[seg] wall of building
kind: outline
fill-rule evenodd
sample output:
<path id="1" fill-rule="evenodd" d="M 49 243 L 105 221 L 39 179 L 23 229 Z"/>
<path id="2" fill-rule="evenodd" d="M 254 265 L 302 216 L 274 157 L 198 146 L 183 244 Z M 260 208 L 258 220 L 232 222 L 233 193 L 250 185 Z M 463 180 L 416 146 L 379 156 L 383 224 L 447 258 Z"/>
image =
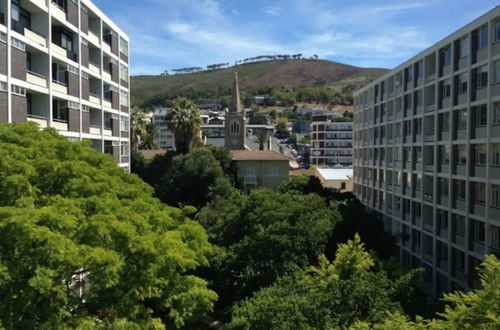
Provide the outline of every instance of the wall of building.
<path id="1" fill-rule="evenodd" d="M 288 160 L 281 161 L 236 161 L 238 182 L 244 186 L 254 186 L 258 188 L 266 188 L 273 189 L 281 185 L 289 179 L 289 162 Z"/>

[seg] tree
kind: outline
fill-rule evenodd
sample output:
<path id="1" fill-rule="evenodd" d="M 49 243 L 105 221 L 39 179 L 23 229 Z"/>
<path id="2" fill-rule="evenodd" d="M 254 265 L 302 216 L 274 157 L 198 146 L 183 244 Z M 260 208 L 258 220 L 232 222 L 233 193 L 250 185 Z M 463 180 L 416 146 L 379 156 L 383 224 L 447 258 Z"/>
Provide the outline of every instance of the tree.
<path id="1" fill-rule="evenodd" d="M 173 206 L 185 206 L 190 205 L 200 209 L 217 196 L 227 196 L 231 190 L 231 184 L 229 180 L 226 176 L 219 162 L 208 148 L 197 148 L 184 155 L 180 155 L 173 158 L 171 166 L 162 179 L 157 188 L 157 193 L 161 200 L 166 203 Z"/>
<path id="2" fill-rule="evenodd" d="M 265 150 L 267 144 L 269 140 L 269 136 L 266 134 L 268 133 L 260 132 L 256 135 L 256 141 L 258 142 L 259 146 L 259 150 Z"/>
<path id="3" fill-rule="evenodd" d="M 373 324 L 366 322 L 358 322 L 349 329 L 354 330 L 362 330 L 375 329 L 379 330 L 388 329 L 419 330 L 465 329 L 500 329 L 500 261 L 495 255 L 488 255 L 478 270 L 481 281 L 482 288 L 468 293 L 458 292 L 445 295 L 443 300 L 446 304 L 444 312 L 439 314 L 439 318 L 431 319 L 425 319 L 419 318 L 414 322 L 410 321 L 406 315 L 399 313 L 390 313 L 383 321 Z"/>
<path id="4" fill-rule="evenodd" d="M 146 150 L 151 150 L 158 149 L 158 147 L 156 143 L 156 140 L 158 136 L 158 131 L 155 124 L 149 122 L 146 126 L 146 133 L 143 140 L 141 145 L 141 149 Z"/>
<path id="5" fill-rule="evenodd" d="M 136 151 L 138 150 L 141 143 L 141 139 L 147 134 L 147 127 L 146 129 L 148 123 L 146 119 L 145 114 L 141 109 L 137 108 L 133 108 L 131 112 L 131 139 L 132 149 Z"/>
<path id="6" fill-rule="evenodd" d="M 213 257 L 211 269 L 206 272 L 220 296 L 220 310 L 230 306 L 233 302 L 248 296 L 257 290 L 273 283 L 278 277 L 306 266 L 324 251 L 329 236 L 340 217 L 335 208 L 327 205 L 322 199 L 315 195 L 303 196 L 295 194 L 283 194 L 267 190 L 254 190 L 248 197 L 235 192 L 229 197 L 217 198 L 200 211 L 197 218 L 208 231 L 211 242 L 217 246 L 217 251 Z"/>
<path id="7" fill-rule="evenodd" d="M 193 102 L 186 98 L 179 98 L 174 101 L 172 108 L 167 115 L 167 119 L 169 123 L 169 128 L 174 132 L 176 149 L 180 153 L 184 154 L 188 153 L 195 135 L 199 130 L 200 126 L 202 123 L 197 107 Z"/>
<path id="8" fill-rule="evenodd" d="M 292 275 L 284 276 L 269 287 L 261 290 L 252 297 L 237 305 L 232 315 L 232 320 L 228 327 L 230 329 L 340 329 L 348 327 L 360 321 L 375 322 L 383 320 L 389 312 L 398 313 L 401 309 L 395 297 L 395 292 L 407 287 L 409 282 L 407 276 L 395 281 L 388 278 L 383 271 L 377 270 L 376 261 L 365 249 L 358 235 L 355 239 L 339 246 L 334 261 L 330 262 L 325 256 L 320 256 L 318 266 L 310 266 L 307 271 L 299 271 Z"/>
<path id="9" fill-rule="evenodd" d="M 152 196 L 152 189 L 136 176 L 127 173 L 117 166 L 112 156 L 96 152 L 88 142 L 71 142 L 51 128 L 41 131 L 36 124 L 0 125 L 0 243 L 0 321 L 5 328 L 24 329 L 95 328 L 104 328 L 106 324 L 119 325 L 129 328 L 177 328 L 209 311 L 217 295 L 207 288 L 207 282 L 192 274 L 199 266 L 208 264 L 208 256 L 212 250 L 203 227 L 188 217 L 192 212 L 165 206 Z"/>

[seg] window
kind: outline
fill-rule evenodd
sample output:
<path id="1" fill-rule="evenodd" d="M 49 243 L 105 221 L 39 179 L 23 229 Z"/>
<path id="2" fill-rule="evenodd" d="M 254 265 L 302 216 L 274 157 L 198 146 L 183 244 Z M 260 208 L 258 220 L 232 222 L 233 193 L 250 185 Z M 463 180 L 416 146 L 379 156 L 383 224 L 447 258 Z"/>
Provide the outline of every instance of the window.
<path id="1" fill-rule="evenodd" d="M 473 220 L 471 218 L 470 222 L 471 232 L 473 240 L 476 242 L 484 243 L 485 239 L 485 224 L 479 221 Z"/>
<path id="2" fill-rule="evenodd" d="M 129 74 L 128 67 L 124 65 L 121 65 L 120 68 L 120 79 L 124 81 L 128 81 L 129 79 Z"/>
<path id="3" fill-rule="evenodd" d="M 448 179 L 440 178 L 438 179 L 440 194 L 444 196 L 448 196 L 449 194 L 449 192 Z"/>
<path id="4" fill-rule="evenodd" d="M 487 126 L 487 105 L 480 105 L 482 106 L 477 106 L 472 108 L 473 114 L 474 114 L 475 124 L 476 127 L 480 127 Z"/>
<path id="5" fill-rule="evenodd" d="M 129 156 L 129 144 L 125 142 L 122 142 L 121 147 L 121 156 Z"/>
<path id="6" fill-rule="evenodd" d="M 493 124 L 500 124 L 500 102 L 498 102 L 493 105 Z"/>
<path id="7" fill-rule="evenodd" d="M 455 192 L 456 198 L 460 200 L 465 200 L 466 198 L 466 185 L 465 181 L 459 180 L 455 180 L 454 182 Z"/>
<path id="8" fill-rule="evenodd" d="M 67 123 L 68 121 L 68 108 L 64 108 L 60 102 L 56 100 L 53 100 L 53 110 L 52 112 L 53 116 L 53 120 L 57 122 L 62 122 Z"/>
<path id="9" fill-rule="evenodd" d="M 2 32 L 0 32 L 0 41 L 6 43 L 7 41 L 7 37 L 6 33 Z"/>
<path id="10" fill-rule="evenodd" d="M 477 74 L 476 78 L 477 80 L 477 84 L 476 88 L 483 88 L 487 86 L 488 82 L 488 68 L 487 64 L 476 69 L 476 74 Z"/>
<path id="11" fill-rule="evenodd" d="M 477 204 L 484 205 L 486 201 L 486 193 L 485 184 L 483 183 L 473 183 L 474 187 L 474 202 Z"/>
<path id="12" fill-rule="evenodd" d="M 129 93 L 122 90 L 120 92 L 120 104 L 123 106 L 128 107 L 129 105 Z"/>
<path id="13" fill-rule="evenodd" d="M 450 146 L 446 145 L 444 146 L 439 146 L 440 155 L 441 159 L 441 163 L 448 164 L 450 160 Z"/>
<path id="14" fill-rule="evenodd" d="M 120 39 L 120 43 L 119 45 L 120 49 L 120 53 L 124 55 L 128 56 L 128 50 L 129 52 L 128 46 L 128 42 L 125 40 L 121 38 Z"/>
<path id="15" fill-rule="evenodd" d="M 455 113 L 455 120 L 456 126 L 458 130 L 465 130 L 467 127 L 467 110 L 465 109 L 461 110 L 456 110 Z"/>
<path id="16" fill-rule="evenodd" d="M 450 115 L 447 111 L 447 113 L 439 114 L 440 124 L 440 130 L 443 132 L 445 132 L 449 131 L 450 127 Z"/>
<path id="17" fill-rule="evenodd" d="M 272 166 L 268 168 L 268 176 L 278 176 L 278 167 L 276 166 Z"/>
<path id="18" fill-rule="evenodd" d="M 121 131 L 126 132 L 130 131 L 129 130 L 129 119 L 126 117 L 122 116 L 121 119 L 120 123 Z"/>
<path id="19" fill-rule="evenodd" d="M 495 250 L 500 250 L 500 228 L 492 225 L 490 228 L 489 233 L 490 231 L 490 245 L 491 247 L 497 249 Z"/>
<path id="20" fill-rule="evenodd" d="M 423 73 L 424 69 L 423 63 L 424 62 L 420 61 L 415 64 L 415 71 L 417 79 L 423 77 Z"/>
<path id="21" fill-rule="evenodd" d="M 452 47 L 448 46 L 440 50 L 441 64 L 442 68 L 443 67 L 451 64 L 451 48 Z"/>
<path id="22" fill-rule="evenodd" d="M 461 216 L 455 215 L 453 217 L 453 232 L 455 236 L 459 236 L 464 237 L 465 235 L 465 218 Z"/>
<path id="23" fill-rule="evenodd" d="M 442 82 L 441 83 L 441 98 L 444 99 L 449 98 L 451 95 L 451 82 L 450 80 L 446 80 Z"/>
<path id="24" fill-rule="evenodd" d="M 487 163 L 487 151 L 486 144 L 477 144 L 479 145 L 474 145 L 475 161 L 475 165 L 486 165 Z"/>
<path id="25" fill-rule="evenodd" d="M 494 61 L 494 75 L 493 79 L 494 79 L 493 83 L 495 84 L 500 83 L 500 61 L 496 61 L 495 63 Z"/>
<path id="26" fill-rule="evenodd" d="M 469 41 L 468 37 L 464 37 L 458 41 L 458 49 L 459 55 L 458 53 L 459 58 L 463 58 L 469 55 Z"/>
<path id="27" fill-rule="evenodd" d="M 11 92 L 16 95 L 22 96 L 26 96 L 26 89 L 22 87 L 15 85 L 11 85 Z"/>
<path id="28" fill-rule="evenodd" d="M 500 41 L 500 21 L 497 21 L 495 24 L 494 30 L 495 40 L 496 41 Z"/>
<path id="29" fill-rule="evenodd" d="M 488 46 L 488 26 L 489 25 L 485 24 L 478 29 L 478 50 L 484 48 Z"/>
<path id="30" fill-rule="evenodd" d="M 465 145 L 458 145 L 454 147 L 456 148 L 455 149 L 456 163 L 459 165 L 466 165 L 467 161 L 467 154 L 466 150 L 467 150 Z"/>
<path id="31" fill-rule="evenodd" d="M 245 168 L 245 176 L 255 176 L 256 174 L 256 168 L 253 166 L 248 166 L 246 167 Z"/>
<path id="32" fill-rule="evenodd" d="M 497 144 L 493 144 L 491 145 L 492 153 L 492 165 L 495 166 L 500 166 L 500 145 L 498 142 Z"/>
<path id="33" fill-rule="evenodd" d="M 465 73 L 458 75 L 456 78 L 456 86 L 457 94 L 459 95 L 468 93 L 467 92 L 468 78 L 468 74 L 466 73 Z"/>
<path id="34" fill-rule="evenodd" d="M 17 39 L 12 37 L 11 39 L 11 43 L 13 47 L 17 48 L 23 51 L 26 51 L 26 44 L 23 42 Z"/>
<path id="35" fill-rule="evenodd" d="M 7 83 L 2 81 L 0 81 L 0 91 L 2 91 L 6 92 L 7 90 Z"/>
<path id="36" fill-rule="evenodd" d="M 20 0 L 12 0 L 11 4 L 12 24 L 12 29 L 19 33 L 23 33 L 25 27 L 31 30 L 31 14 L 27 11 L 21 7 Z"/>
<path id="37" fill-rule="evenodd" d="M 492 185 L 491 188 L 492 195 L 491 206 L 495 208 L 500 208 L 500 185 Z"/>

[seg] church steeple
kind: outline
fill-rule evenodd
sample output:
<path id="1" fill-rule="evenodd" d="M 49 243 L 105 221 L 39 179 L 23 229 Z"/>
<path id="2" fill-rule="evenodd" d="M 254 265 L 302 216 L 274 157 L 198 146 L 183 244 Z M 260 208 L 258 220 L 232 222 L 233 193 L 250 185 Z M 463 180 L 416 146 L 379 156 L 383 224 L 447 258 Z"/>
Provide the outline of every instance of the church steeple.
<path id="1" fill-rule="evenodd" d="M 234 84 L 233 88 L 232 97 L 232 101 L 231 105 L 230 112 L 241 112 L 242 110 L 241 106 L 240 95 L 238 79 L 238 74 L 239 73 L 235 72 Z"/>
<path id="2" fill-rule="evenodd" d="M 244 150 L 246 141 L 246 130 L 245 113 L 241 105 L 239 87 L 238 80 L 238 76 L 236 72 L 235 73 L 234 85 L 232 93 L 232 102 L 228 113 L 226 113 L 225 120 L 225 145 L 226 149 L 231 150 Z"/>

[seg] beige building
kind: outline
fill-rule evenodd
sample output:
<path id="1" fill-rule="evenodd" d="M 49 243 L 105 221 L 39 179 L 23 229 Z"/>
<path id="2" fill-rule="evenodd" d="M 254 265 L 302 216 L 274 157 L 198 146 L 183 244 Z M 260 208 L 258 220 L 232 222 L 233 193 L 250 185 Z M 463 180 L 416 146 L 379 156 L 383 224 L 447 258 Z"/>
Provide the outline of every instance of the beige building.
<path id="1" fill-rule="evenodd" d="M 249 191 L 256 188 L 266 188 L 273 189 L 281 185 L 289 179 L 290 159 L 282 154 L 274 151 L 260 151 L 238 150 L 233 150 L 231 153 L 233 161 L 235 161 L 237 166 L 237 177 L 245 192 Z"/>
<path id="2" fill-rule="evenodd" d="M 458 289 L 475 289 L 481 285 L 475 270 L 487 254 L 500 254 L 500 7 L 496 7 L 355 93 L 354 134 L 354 192 L 365 204 L 379 214 L 384 223 L 386 231 L 393 234 L 397 241 L 396 257 L 406 266 L 425 268 L 424 278 L 430 288 L 437 294 Z"/>
<path id="3" fill-rule="evenodd" d="M 320 179 L 324 187 L 328 188 L 332 188 L 338 190 L 342 192 L 353 192 L 353 169 L 322 168 L 316 168 L 314 171 L 316 176 Z"/>

